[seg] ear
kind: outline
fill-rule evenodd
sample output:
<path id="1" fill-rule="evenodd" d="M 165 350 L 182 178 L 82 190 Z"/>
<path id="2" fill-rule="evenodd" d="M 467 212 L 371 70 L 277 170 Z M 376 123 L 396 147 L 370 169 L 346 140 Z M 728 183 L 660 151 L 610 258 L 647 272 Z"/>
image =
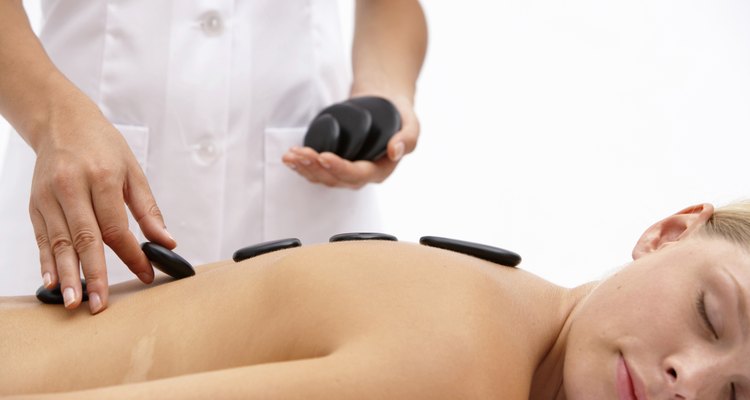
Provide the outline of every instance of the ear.
<path id="1" fill-rule="evenodd" d="M 635 260 L 649 253 L 657 250 L 669 243 L 673 243 L 687 236 L 699 228 L 713 215 L 714 211 L 713 205 L 705 203 L 686 208 L 658 222 L 647 229 L 637 243 L 632 253 L 633 259 Z"/>

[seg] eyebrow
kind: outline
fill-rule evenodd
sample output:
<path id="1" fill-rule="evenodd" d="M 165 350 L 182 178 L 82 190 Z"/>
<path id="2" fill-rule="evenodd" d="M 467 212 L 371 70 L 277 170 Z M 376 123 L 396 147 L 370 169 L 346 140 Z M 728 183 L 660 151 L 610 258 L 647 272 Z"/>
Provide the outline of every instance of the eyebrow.
<path id="1" fill-rule="evenodd" d="M 735 275 L 727 271 L 731 279 L 734 284 L 738 297 L 737 302 L 738 300 L 737 308 L 739 316 L 739 320 L 741 325 L 741 329 L 744 337 L 748 337 L 748 317 L 746 303 L 746 298 L 744 290 L 735 276 Z"/>

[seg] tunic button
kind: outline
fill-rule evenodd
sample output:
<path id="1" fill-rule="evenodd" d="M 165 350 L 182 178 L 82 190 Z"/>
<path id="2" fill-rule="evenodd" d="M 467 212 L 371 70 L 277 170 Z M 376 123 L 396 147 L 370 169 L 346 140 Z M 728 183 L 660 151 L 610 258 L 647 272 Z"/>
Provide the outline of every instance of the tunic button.
<path id="1" fill-rule="evenodd" d="M 197 162 L 203 165 L 209 165 L 216 161 L 216 160 L 220 155 L 220 151 L 218 147 L 212 140 L 208 139 L 204 139 L 198 143 L 193 146 L 194 154 L 195 158 Z"/>
<path id="2" fill-rule="evenodd" d="M 201 21 L 201 27 L 207 36 L 215 36 L 220 35 L 223 31 L 223 24 L 221 16 L 215 11 L 211 11 L 204 14 Z"/>

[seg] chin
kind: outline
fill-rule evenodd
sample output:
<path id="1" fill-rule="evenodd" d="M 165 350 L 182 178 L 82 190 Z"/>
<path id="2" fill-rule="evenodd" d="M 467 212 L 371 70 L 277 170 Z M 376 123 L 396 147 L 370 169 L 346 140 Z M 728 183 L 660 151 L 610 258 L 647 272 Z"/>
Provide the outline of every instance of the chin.
<path id="1" fill-rule="evenodd" d="M 570 364 L 566 363 L 564 371 L 563 388 L 566 400 L 617 400 L 618 398 L 614 385 L 615 372 L 615 367 L 614 363 L 606 363 L 596 362 L 593 360 L 580 359 Z"/>
<path id="2" fill-rule="evenodd" d="M 585 385 L 589 387 L 570 388 L 566 386 L 564 390 L 566 400 L 617 400 L 616 394 L 609 394 L 600 387 L 595 387 L 595 385 Z"/>

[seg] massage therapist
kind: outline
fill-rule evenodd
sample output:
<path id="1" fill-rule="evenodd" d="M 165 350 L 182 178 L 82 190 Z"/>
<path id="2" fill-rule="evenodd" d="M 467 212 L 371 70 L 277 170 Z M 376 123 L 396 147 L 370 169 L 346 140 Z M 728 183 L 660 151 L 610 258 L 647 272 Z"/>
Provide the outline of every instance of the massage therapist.
<path id="1" fill-rule="evenodd" d="M 81 272 L 87 283 L 91 313 L 106 309 L 109 283 L 130 278 L 130 272 L 146 283 L 152 282 L 154 271 L 138 245 L 146 239 L 173 249 L 179 241 L 179 253 L 196 265 L 229 257 L 234 250 L 250 243 L 295 236 L 308 243 L 322 241 L 335 232 L 378 230 L 377 207 L 370 183 L 386 180 L 403 156 L 415 148 L 420 129 L 413 107 L 415 85 L 426 52 L 427 32 L 422 8 L 417 0 L 357 0 L 351 65 L 345 60 L 336 0 L 218 0 L 214 1 L 140 0 L 119 1 L 49 0 L 42 2 L 44 22 L 39 38 L 34 36 L 21 0 L 0 1 L 0 111 L 19 134 L 11 136 L 0 188 L 0 295 L 31 294 L 41 284 L 52 287 L 60 283 L 66 308 L 77 308 L 82 302 Z M 346 160 L 300 147 L 308 124 L 320 109 L 352 96 L 379 95 L 394 103 L 402 117 L 402 129 L 389 141 L 386 156 L 374 162 Z"/>

